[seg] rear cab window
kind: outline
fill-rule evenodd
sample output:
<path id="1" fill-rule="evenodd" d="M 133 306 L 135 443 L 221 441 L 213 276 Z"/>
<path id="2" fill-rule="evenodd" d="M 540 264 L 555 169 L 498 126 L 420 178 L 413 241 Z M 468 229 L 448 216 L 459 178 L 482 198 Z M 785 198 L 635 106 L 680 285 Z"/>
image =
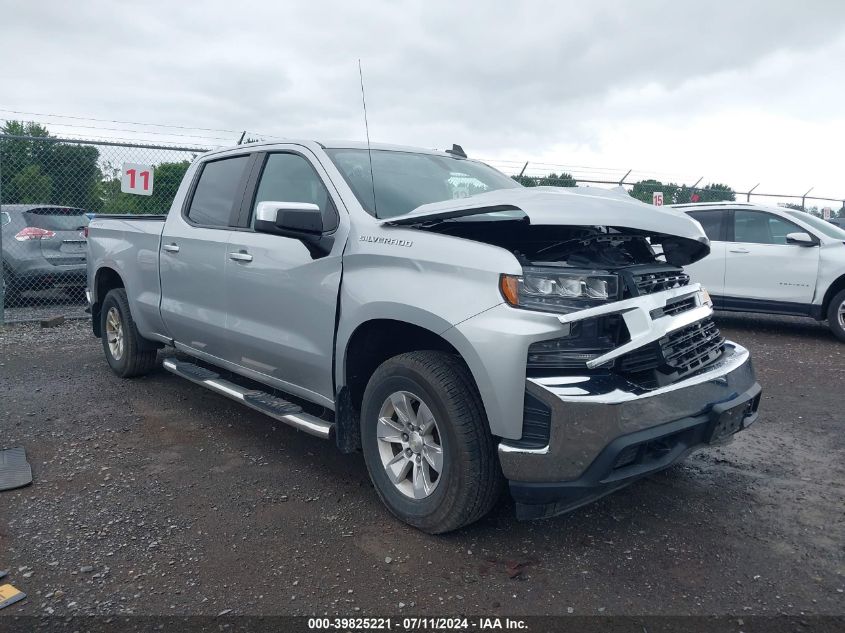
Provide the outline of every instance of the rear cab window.
<path id="1" fill-rule="evenodd" d="M 242 199 L 250 156 L 245 154 L 234 157 L 215 160 L 204 163 L 198 180 L 195 187 L 185 216 L 193 224 L 209 227 L 227 227 L 234 226 L 234 219 L 240 207 Z"/>

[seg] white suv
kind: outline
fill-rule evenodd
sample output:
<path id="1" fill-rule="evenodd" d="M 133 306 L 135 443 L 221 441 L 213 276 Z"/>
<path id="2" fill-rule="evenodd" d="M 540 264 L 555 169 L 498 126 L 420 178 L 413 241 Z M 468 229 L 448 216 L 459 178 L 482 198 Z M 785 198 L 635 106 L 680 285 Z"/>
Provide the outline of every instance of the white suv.
<path id="1" fill-rule="evenodd" d="M 689 215 L 700 223 L 711 242 L 711 253 L 703 259 L 684 268 L 695 281 L 702 283 L 709 291 L 717 309 L 803 316 L 828 321 L 829 327 L 838 338 L 845 342 L 845 230 L 802 211 L 737 202 L 719 202 L 675 205 L 671 207 Z"/>

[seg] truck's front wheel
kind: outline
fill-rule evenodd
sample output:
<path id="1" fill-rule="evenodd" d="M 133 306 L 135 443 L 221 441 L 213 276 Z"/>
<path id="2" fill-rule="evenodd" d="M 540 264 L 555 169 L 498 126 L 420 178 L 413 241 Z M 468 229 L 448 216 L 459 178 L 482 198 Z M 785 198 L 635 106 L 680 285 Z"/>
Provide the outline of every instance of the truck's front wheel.
<path id="1" fill-rule="evenodd" d="M 103 302 L 100 313 L 100 329 L 104 351 L 107 361 L 114 372 L 124 378 L 139 376 L 148 373 L 156 366 L 157 349 L 154 345 L 140 336 L 131 315 L 126 292 L 123 288 L 117 288 L 108 292 Z"/>
<path id="2" fill-rule="evenodd" d="M 502 486 L 502 476 L 480 398 L 467 368 L 459 358 L 443 352 L 422 351 L 402 354 L 385 361 L 375 372 L 369 381 L 363 398 L 361 429 L 364 456 L 372 480 L 380 497 L 391 512 L 402 520 L 428 533 L 441 533 L 459 528 L 483 517 L 494 505 Z"/>

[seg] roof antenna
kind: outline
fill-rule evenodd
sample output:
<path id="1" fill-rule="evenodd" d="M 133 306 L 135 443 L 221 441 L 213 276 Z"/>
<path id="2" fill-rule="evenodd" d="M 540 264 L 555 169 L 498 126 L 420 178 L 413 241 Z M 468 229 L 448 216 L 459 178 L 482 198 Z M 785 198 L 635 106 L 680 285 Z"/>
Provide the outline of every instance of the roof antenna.
<path id="1" fill-rule="evenodd" d="M 373 209 L 376 219 L 378 216 L 374 178 L 374 174 L 372 156 L 368 125 L 366 104 L 362 68 L 360 57 L 358 61 L 359 69 L 359 74 L 362 96 L 362 100 L 366 134 L 368 155 L 371 175 L 371 181 L 373 197 Z"/>

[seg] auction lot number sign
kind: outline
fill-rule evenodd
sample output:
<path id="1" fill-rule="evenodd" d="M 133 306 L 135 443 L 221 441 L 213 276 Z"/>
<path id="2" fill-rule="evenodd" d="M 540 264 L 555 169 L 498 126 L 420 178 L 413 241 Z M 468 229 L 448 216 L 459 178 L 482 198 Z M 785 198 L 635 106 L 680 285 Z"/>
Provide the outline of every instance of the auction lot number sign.
<path id="1" fill-rule="evenodd" d="M 154 169 L 152 165 L 148 165 L 133 163 L 124 163 L 122 172 L 121 183 L 121 192 L 138 195 L 149 196 L 153 194 Z"/>

